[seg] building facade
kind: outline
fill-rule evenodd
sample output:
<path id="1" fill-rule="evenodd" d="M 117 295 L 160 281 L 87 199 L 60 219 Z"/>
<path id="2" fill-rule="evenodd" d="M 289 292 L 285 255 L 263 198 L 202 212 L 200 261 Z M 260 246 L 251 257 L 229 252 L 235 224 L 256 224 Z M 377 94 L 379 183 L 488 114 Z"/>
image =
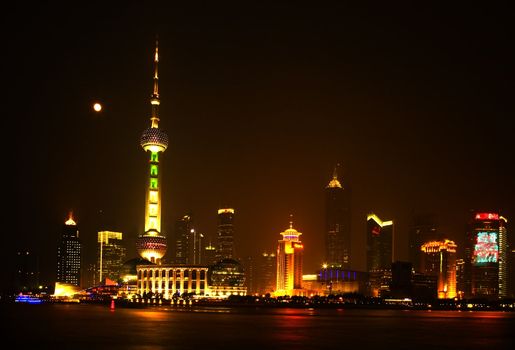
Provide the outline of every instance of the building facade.
<path id="1" fill-rule="evenodd" d="M 164 152 L 168 146 L 168 136 L 159 127 L 159 115 L 158 111 L 160 103 L 158 85 L 158 64 L 159 60 L 158 51 L 158 46 L 156 41 L 154 61 L 153 93 L 151 97 L 151 126 L 142 133 L 140 143 L 145 152 L 149 153 L 148 174 L 146 190 L 145 211 L 145 224 L 144 232 L 137 237 L 136 246 L 138 254 L 143 258 L 154 263 L 160 264 L 162 258 L 165 254 L 167 249 L 167 243 L 166 238 L 161 231 L 161 211 L 162 207 L 161 198 L 162 187 L 161 174 L 159 163 L 160 154 Z"/>
<path id="2" fill-rule="evenodd" d="M 218 218 L 217 235 L 218 243 L 217 256 L 217 260 L 228 259 L 232 259 L 234 256 L 234 217 L 235 211 L 231 208 L 224 208 L 218 210 Z"/>
<path id="3" fill-rule="evenodd" d="M 57 278 L 56 282 L 75 285 L 76 286 L 80 286 L 81 276 L 81 242 L 79 238 L 79 232 L 78 227 L 71 214 L 70 214 L 69 219 L 66 221 L 60 236 L 58 244 L 57 257 Z"/>
<path id="4" fill-rule="evenodd" d="M 175 263 L 180 264 L 201 264 L 202 244 L 203 235 L 194 228 L 192 216 L 188 214 L 183 216 L 175 222 L 174 234 L 175 242 Z"/>
<path id="5" fill-rule="evenodd" d="M 372 213 L 367 216 L 367 269 L 369 276 L 369 295 L 377 297 L 389 290 L 389 283 L 391 280 L 391 265 L 393 261 L 393 248 L 394 226 L 393 221 L 383 221 L 376 215 Z"/>
<path id="6" fill-rule="evenodd" d="M 478 212 L 473 214 L 473 218 L 470 222 L 466 237 L 465 258 L 465 283 L 466 289 L 465 293 L 467 297 L 478 297 L 492 299 L 508 297 L 508 266 L 507 219 L 501 216 L 497 213 L 487 212 Z"/>
<path id="7" fill-rule="evenodd" d="M 208 266 L 178 265 L 153 265 L 139 265 L 136 267 L 137 273 L 137 292 L 140 296 L 147 295 L 159 296 L 169 300 L 175 296 L 182 296 L 186 293 L 190 294 L 194 294 L 198 296 L 204 296 L 209 293 L 208 274 Z"/>
<path id="8" fill-rule="evenodd" d="M 435 218 L 431 215 L 420 215 L 413 218 L 409 228 L 409 260 L 412 264 L 414 271 L 420 274 L 421 270 L 421 246 L 425 243 L 431 241 L 439 240 L 443 238 L 438 232 Z"/>
<path id="9" fill-rule="evenodd" d="M 350 268 L 350 257 L 351 237 L 350 232 L 351 228 L 350 197 L 349 189 L 344 189 L 341 183 L 338 179 L 337 168 L 335 168 L 332 179 L 326 187 L 325 192 L 326 209 L 325 246 L 325 263 L 329 266 L 345 268 Z"/>
<path id="10" fill-rule="evenodd" d="M 213 265 L 216 263 L 217 257 L 217 252 L 216 247 L 210 243 L 203 248 L 203 253 L 201 256 L 201 263 L 204 265 L 209 265 L 207 266 Z"/>
<path id="11" fill-rule="evenodd" d="M 21 250 L 16 252 L 15 260 L 14 281 L 14 288 L 15 292 L 26 292 L 37 291 L 40 284 L 39 258 L 38 255 L 33 252 L 35 251 L 25 250 Z"/>
<path id="12" fill-rule="evenodd" d="M 256 288 L 258 293 L 262 295 L 271 294 L 275 291 L 276 286 L 277 260 L 275 252 L 265 252 L 260 255 L 258 262 L 258 270 L 256 278 L 257 284 Z"/>
<path id="13" fill-rule="evenodd" d="M 97 243 L 99 243 L 97 264 L 98 268 L 98 280 L 97 282 L 102 281 L 107 278 L 113 281 L 116 281 L 120 279 L 120 271 L 126 256 L 126 248 L 123 246 L 122 241 L 123 236 L 122 232 L 104 231 L 99 231 L 97 237 Z"/>
<path id="14" fill-rule="evenodd" d="M 282 233 L 281 231 L 282 239 L 278 241 L 277 256 L 277 278 L 275 296 L 289 295 L 290 296 L 300 294 L 302 289 L 302 275 L 303 251 L 304 247 L 299 237 L 302 233 L 294 229 L 291 220 L 290 223 L 290 227 Z"/>
<path id="15" fill-rule="evenodd" d="M 432 275 L 437 277 L 437 297 L 440 299 L 448 299 L 457 297 L 456 262 L 456 253 L 457 245 L 452 241 L 447 239 L 442 241 L 431 241 L 423 244 L 421 248 L 422 254 L 422 260 L 421 269 L 425 275 Z"/>

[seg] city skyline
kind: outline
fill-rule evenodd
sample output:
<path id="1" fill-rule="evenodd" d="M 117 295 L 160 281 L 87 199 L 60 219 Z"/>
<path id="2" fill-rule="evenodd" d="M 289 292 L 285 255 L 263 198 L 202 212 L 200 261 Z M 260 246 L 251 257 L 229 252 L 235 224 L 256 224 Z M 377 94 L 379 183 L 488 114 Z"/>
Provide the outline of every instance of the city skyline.
<path id="1" fill-rule="evenodd" d="M 490 26 L 476 27 L 473 20 L 487 16 L 471 9 L 472 17 L 450 13 L 433 17 L 421 11 L 407 18 L 397 14 L 396 21 L 362 10 L 332 12 L 327 8 L 296 8 L 288 15 L 287 7 L 276 5 L 269 14 L 266 6 L 241 14 L 236 7 L 230 11 L 198 12 L 186 7 L 167 8 L 161 14 L 129 4 L 120 12 L 112 8 L 91 18 L 92 10 L 83 9 L 52 25 L 30 12 L 31 25 L 12 35 L 14 50 L 24 68 L 16 80 L 15 91 L 23 91 L 23 107 L 9 112 L 27 131 L 16 165 L 23 186 L 17 200 L 17 220 L 25 223 L 16 229 L 14 249 L 40 249 L 41 258 L 53 260 L 58 233 L 69 211 L 73 211 L 83 240 L 85 259 L 93 261 L 96 235 L 101 230 L 121 231 L 130 243 L 144 231 L 145 156 L 138 147 L 139 134 L 148 123 L 152 67 L 150 56 L 157 32 L 160 44 L 160 125 L 170 138 L 170 149 L 163 156 L 163 190 L 162 229 L 171 247 L 174 222 L 190 211 L 206 241 L 216 242 L 217 209 L 234 207 L 234 242 L 236 255 L 241 258 L 275 249 L 277 234 L 286 226 L 290 214 L 303 235 L 305 272 L 319 268 L 324 259 L 324 190 L 337 163 L 341 164 L 341 183 L 351 189 L 351 268 L 366 271 L 366 218 L 372 212 L 395 221 L 395 259 L 408 260 L 408 226 L 414 215 L 434 214 L 441 232 L 457 243 L 460 257 L 470 209 L 499 212 L 510 221 L 514 216 L 514 184 L 506 168 L 512 156 L 508 148 L 510 132 L 505 120 L 509 114 L 508 77 L 503 73 L 510 61 L 503 21 L 487 21 Z M 92 103 L 98 101 L 105 106 L 100 113 L 93 112 Z M 54 273 L 55 263 L 42 270 L 46 278 Z M 127 258 L 136 257 L 135 247 L 128 245 Z M 53 19 L 50 9 L 38 8 Z"/>

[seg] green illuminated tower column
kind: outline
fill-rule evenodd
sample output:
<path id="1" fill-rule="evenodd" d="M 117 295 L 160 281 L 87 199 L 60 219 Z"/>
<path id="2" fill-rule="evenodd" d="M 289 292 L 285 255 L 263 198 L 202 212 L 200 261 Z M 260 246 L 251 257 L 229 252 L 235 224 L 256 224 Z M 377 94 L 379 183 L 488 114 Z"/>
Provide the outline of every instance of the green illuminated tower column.
<path id="1" fill-rule="evenodd" d="M 150 119 L 152 125 L 142 133 L 141 140 L 141 145 L 145 151 L 149 153 L 148 181 L 146 190 L 145 213 L 145 231 L 137 238 L 137 250 L 139 255 L 143 258 L 155 263 L 160 264 L 162 258 L 166 252 L 167 245 L 166 239 L 161 233 L 161 179 L 159 165 L 159 159 L 160 153 L 165 151 L 168 145 L 168 136 L 158 126 L 159 121 L 158 112 L 158 108 L 160 104 L 158 88 L 158 46 L 156 40 L 156 45 L 154 61 L 153 93 L 151 97 L 152 114 Z"/>

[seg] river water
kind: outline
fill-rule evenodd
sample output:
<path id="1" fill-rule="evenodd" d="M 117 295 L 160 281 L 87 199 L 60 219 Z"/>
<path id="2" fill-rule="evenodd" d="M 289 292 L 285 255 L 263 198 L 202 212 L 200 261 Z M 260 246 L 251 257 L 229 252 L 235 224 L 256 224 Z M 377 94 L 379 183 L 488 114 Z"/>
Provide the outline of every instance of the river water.
<path id="1" fill-rule="evenodd" d="M 455 311 L 423 311 L 342 309 L 241 308 L 208 307 L 183 309 L 169 307 L 141 308 L 116 308 L 112 311 L 109 306 L 78 304 L 49 304 L 39 305 L 7 304 L 1 306 L 3 330 L 7 333 L 2 340 L 15 342 L 15 348 L 54 349 L 288 349 L 408 349 L 416 350 L 431 349 L 509 349 L 514 345 L 515 333 L 515 312 Z"/>

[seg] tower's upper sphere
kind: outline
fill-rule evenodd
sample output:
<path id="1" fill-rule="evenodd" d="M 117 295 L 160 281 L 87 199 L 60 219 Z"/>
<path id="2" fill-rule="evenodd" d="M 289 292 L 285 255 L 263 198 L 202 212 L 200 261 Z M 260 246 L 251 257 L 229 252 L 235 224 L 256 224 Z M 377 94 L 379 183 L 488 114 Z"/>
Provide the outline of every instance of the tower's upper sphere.
<path id="1" fill-rule="evenodd" d="M 152 127 L 145 130 L 142 134 L 140 142 L 142 147 L 145 151 L 149 150 L 153 152 L 161 152 L 165 151 L 168 146 L 168 138 L 167 134 L 158 128 L 152 128 Z"/>

